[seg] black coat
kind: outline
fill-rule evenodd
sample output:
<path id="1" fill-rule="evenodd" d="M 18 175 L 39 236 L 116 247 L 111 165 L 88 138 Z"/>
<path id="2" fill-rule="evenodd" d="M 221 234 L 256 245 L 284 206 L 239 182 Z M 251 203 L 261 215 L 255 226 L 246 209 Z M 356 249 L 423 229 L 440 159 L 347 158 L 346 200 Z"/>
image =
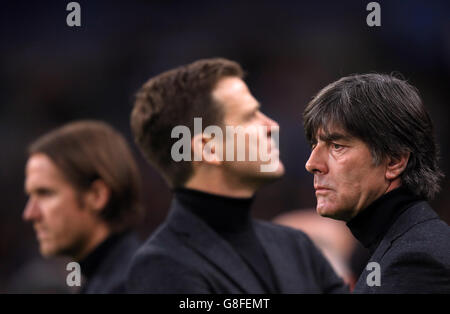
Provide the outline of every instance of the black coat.
<path id="1" fill-rule="evenodd" d="M 127 283 L 129 293 L 223 293 L 227 294 L 248 293 L 265 293 L 260 282 L 232 246 L 211 229 L 207 224 L 183 207 L 178 201 L 174 198 L 168 218 L 139 250 L 133 260 Z M 349 290 L 335 273 L 323 256 L 304 233 L 293 229 L 259 221 L 253 221 L 255 231 L 273 269 L 280 293 L 344 293 Z"/>
<path id="2" fill-rule="evenodd" d="M 355 286 L 354 293 L 450 293 L 450 227 L 440 219 L 427 202 L 422 201 L 410 207 L 399 216 L 386 233 L 368 262 L 377 262 L 380 266 L 381 275 L 380 286 L 369 287 L 366 282 L 367 277 L 374 269 L 364 270 Z"/>
<path id="3" fill-rule="evenodd" d="M 114 242 L 110 244 L 106 250 L 102 251 L 101 256 L 97 257 L 99 259 L 94 272 L 82 286 L 81 293 L 86 294 L 125 293 L 125 287 L 126 277 L 131 261 L 132 257 L 141 244 L 137 236 L 131 232 L 130 232 L 115 236 Z"/>

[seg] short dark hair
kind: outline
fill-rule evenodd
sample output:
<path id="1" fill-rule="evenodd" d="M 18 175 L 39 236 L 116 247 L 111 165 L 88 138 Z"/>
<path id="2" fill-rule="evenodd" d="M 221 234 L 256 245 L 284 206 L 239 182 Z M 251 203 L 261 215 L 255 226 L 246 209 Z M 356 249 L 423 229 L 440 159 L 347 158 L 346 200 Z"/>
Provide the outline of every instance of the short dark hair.
<path id="1" fill-rule="evenodd" d="M 444 177 L 438 166 L 438 147 L 435 141 L 432 122 L 424 106 L 416 88 L 404 80 L 391 75 L 375 74 L 348 75 L 330 84 L 321 90 L 306 107 L 303 116 L 305 133 L 308 140 L 312 143 L 316 140 L 317 132 L 321 129 L 324 133 L 328 133 L 332 127 L 339 127 L 350 134 L 364 141 L 369 147 L 376 164 L 388 156 L 397 157 L 402 153 L 409 152 L 410 156 L 407 166 L 401 176 L 402 185 L 408 188 L 418 196 L 431 200 L 439 190 L 439 182 Z"/>
<path id="2" fill-rule="evenodd" d="M 193 136 L 193 122 L 195 117 L 201 117 L 203 125 L 223 125 L 223 111 L 221 105 L 215 102 L 212 97 L 212 92 L 219 80 L 225 77 L 243 77 L 243 71 L 238 63 L 222 58 L 213 58 L 211 59 L 204 59 L 167 71 L 152 78 L 143 85 L 137 93 L 133 110 L 131 114 L 131 126 L 136 143 L 149 161 L 159 170 L 171 187 L 183 186 L 192 174 L 192 164 L 188 161 L 175 162 L 171 156 L 171 148 L 176 140 L 171 138 L 172 129 L 178 125 L 188 126 Z"/>
<path id="3" fill-rule="evenodd" d="M 101 218 L 109 224 L 113 231 L 122 231 L 129 228 L 136 223 L 142 212 L 140 200 L 140 178 L 137 166 L 127 143 L 123 136 L 106 123 L 98 121 L 83 120 L 69 123 L 40 137 L 30 145 L 28 150 L 29 156 L 40 153 L 44 154 L 49 157 L 62 172 L 64 176 L 77 192 L 78 196 L 89 188 L 95 179 L 101 179 L 112 191 L 107 205 L 101 212 Z"/>

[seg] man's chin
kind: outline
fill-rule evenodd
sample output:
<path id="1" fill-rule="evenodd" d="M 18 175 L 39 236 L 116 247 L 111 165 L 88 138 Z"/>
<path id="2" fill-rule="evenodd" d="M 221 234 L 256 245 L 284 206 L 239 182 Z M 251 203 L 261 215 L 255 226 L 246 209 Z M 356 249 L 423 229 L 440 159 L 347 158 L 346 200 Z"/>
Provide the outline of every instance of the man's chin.
<path id="1" fill-rule="evenodd" d="M 44 244 L 43 246 L 41 243 L 39 250 L 41 255 L 45 258 L 51 258 L 57 256 L 58 254 L 57 250 L 52 247 L 49 246 Z"/>
<path id="2" fill-rule="evenodd" d="M 276 160 L 276 161 L 262 165 L 260 167 L 260 171 L 262 175 L 270 178 L 274 178 L 275 179 L 280 178 L 284 175 L 285 171 L 284 165 L 283 164 L 280 160 Z M 262 168 L 265 167 L 267 168 Z"/>
<path id="3" fill-rule="evenodd" d="M 284 167 L 282 163 L 279 163 L 279 164 L 276 170 L 271 172 L 261 172 L 259 175 L 259 176 L 265 184 L 281 179 L 284 175 L 285 172 Z"/>
<path id="4" fill-rule="evenodd" d="M 316 210 L 319 215 L 323 217 L 330 218 L 336 220 L 347 221 L 351 218 L 349 212 L 341 210 L 335 208 L 331 208 L 324 206 L 317 206 Z"/>

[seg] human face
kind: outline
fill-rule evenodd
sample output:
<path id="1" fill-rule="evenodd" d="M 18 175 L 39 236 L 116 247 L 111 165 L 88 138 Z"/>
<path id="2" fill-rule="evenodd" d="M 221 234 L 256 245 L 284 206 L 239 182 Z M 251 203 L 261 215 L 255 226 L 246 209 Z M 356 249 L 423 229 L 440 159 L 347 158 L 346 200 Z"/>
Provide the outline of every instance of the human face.
<path id="1" fill-rule="evenodd" d="M 39 242 L 41 254 L 46 257 L 58 255 L 66 255 L 75 257 L 81 254 L 86 247 L 90 233 L 93 228 L 93 219 L 88 210 L 80 205 L 80 200 L 74 188 L 65 178 L 62 173 L 52 160 L 43 154 L 39 153 L 31 156 L 28 161 L 26 167 L 25 191 L 30 196 L 23 213 L 23 220 L 32 222 Z"/>
<path id="2" fill-rule="evenodd" d="M 317 202 L 316 211 L 323 216 L 348 221 L 363 209 L 386 192 L 390 182 L 385 177 L 387 166 L 383 161 L 378 166 L 374 163 L 373 158 L 368 146 L 362 141 L 337 128 L 331 128 L 329 134 L 324 134 L 323 130 L 319 130 L 316 141 L 313 145 L 311 154 L 305 168 L 314 175 L 314 185 Z"/>
<path id="3" fill-rule="evenodd" d="M 233 161 L 225 161 L 223 164 L 226 170 L 230 175 L 243 181 L 252 182 L 258 185 L 266 180 L 271 180 L 281 177 L 284 172 L 284 167 L 282 163 L 279 159 L 279 150 L 270 134 L 280 127 L 276 122 L 265 115 L 260 110 L 260 105 L 250 92 L 246 84 L 242 79 L 235 77 L 227 77 L 220 80 L 213 92 L 213 98 L 223 105 L 225 126 L 240 127 L 245 128 L 245 161 L 240 161 L 237 157 L 238 146 L 240 143 L 235 136 L 231 137 L 225 135 L 224 150 L 224 160 L 226 155 L 226 142 L 233 141 L 234 151 L 234 157 Z M 267 145 L 266 151 L 271 154 L 271 159 L 267 161 L 262 161 L 259 157 L 259 150 L 263 140 Z M 274 164 L 273 171 L 261 172 L 261 165 L 269 165 Z M 249 159 L 251 151 L 256 152 L 257 158 L 253 161 Z M 251 141 L 252 136 L 258 139 L 257 141 Z M 260 127 L 265 127 L 266 129 L 263 133 Z"/>

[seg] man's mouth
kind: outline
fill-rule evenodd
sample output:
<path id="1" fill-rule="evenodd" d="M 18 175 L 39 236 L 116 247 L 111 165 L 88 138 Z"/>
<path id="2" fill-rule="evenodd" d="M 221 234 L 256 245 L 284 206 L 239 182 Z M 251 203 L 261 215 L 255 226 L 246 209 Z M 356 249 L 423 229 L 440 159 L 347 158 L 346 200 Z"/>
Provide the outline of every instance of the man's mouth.
<path id="1" fill-rule="evenodd" d="M 319 194 L 321 193 L 325 193 L 331 191 L 331 189 L 325 186 L 314 186 L 316 194 L 319 193 Z"/>
<path id="2" fill-rule="evenodd" d="M 41 240 L 47 237 L 48 232 L 43 229 L 44 228 L 34 227 L 36 235 L 36 237 L 40 240 Z"/>

